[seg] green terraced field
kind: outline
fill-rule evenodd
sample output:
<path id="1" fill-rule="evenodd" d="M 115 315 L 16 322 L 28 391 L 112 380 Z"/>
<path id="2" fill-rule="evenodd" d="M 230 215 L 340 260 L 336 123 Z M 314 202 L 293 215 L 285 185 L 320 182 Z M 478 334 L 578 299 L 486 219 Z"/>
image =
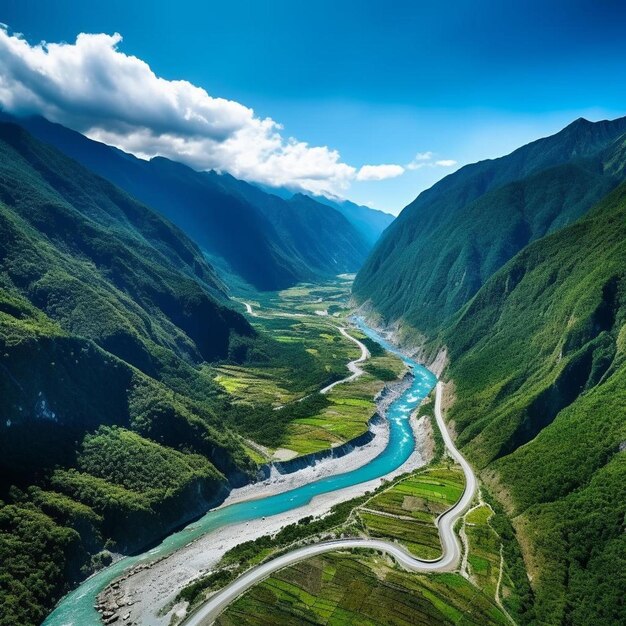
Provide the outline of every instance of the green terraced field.
<path id="1" fill-rule="evenodd" d="M 417 625 L 432 626 L 454 624 L 485 626 L 507 624 L 506 617 L 492 600 L 459 575 L 449 574 L 426 576 L 409 574 L 394 568 L 388 559 L 381 557 L 371 557 L 342 553 L 335 553 L 308 560 L 281 571 L 251 589 L 226 610 L 215 622 L 220 626 L 280 626 L 310 624 L 333 626 L 354 625 L 372 626 L 387 625 L 402 626 Z"/>
<path id="2" fill-rule="evenodd" d="M 425 522 L 420 522 L 413 519 L 402 519 L 361 511 L 359 515 L 366 528 L 368 534 L 373 537 L 392 539 L 403 544 L 411 553 L 420 558 L 433 560 L 441 556 L 441 547 L 438 532 L 432 520 Z"/>
<path id="3" fill-rule="evenodd" d="M 245 367 L 234 365 L 223 365 L 214 369 L 216 374 L 214 380 L 230 394 L 237 399 L 249 402 L 270 404 L 275 407 L 294 400 L 303 394 L 285 389 L 280 380 L 285 377 L 285 372 L 280 368 L 263 368 Z"/>
<path id="4" fill-rule="evenodd" d="M 500 568 L 500 538 L 488 522 L 494 514 L 489 505 L 482 505 L 470 511 L 465 518 L 465 530 L 469 545 L 468 563 L 469 567 L 469 572 L 475 582 L 491 597 L 495 596 Z"/>
<path id="5" fill-rule="evenodd" d="M 282 447 L 304 454 L 320 451 L 329 447 L 339 445 L 360 435 L 367 430 L 369 421 L 376 411 L 375 397 L 384 387 L 385 382 L 368 373 L 366 373 L 354 381 L 334 387 L 327 396 L 330 404 L 321 411 L 309 417 L 297 419 L 288 425 Z M 385 354 L 385 355 L 371 358 L 369 362 L 394 372 L 396 378 L 403 374 L 405 367 L 398 358 Z"/>
<path id="6" fill-rule="evenodd" d="M 375 537 L 387 537 L 403 543 L 412 553 L 421 558 L 430 559 L 437 558 L 442 552 L 438 533 L 435 523 L 436 518 L 456 502 L 461 496 L 464 486 L 463 474 L 459 467 L 440 464 L 419 472 L 397 483 L 389 489 L 370 499 L 358 513 L 368 534 Z"/>
<path id="7" fill-rule="evenodd" d="M 408 623 L 428 626 L 442 624 L 505 624 L 509 620 L 498 602 L 502 599 L 510 611 L 520 604 L 519 590 L 511 578 L 511 563 L 505 563 L 499 596 L 497 590 L 501 562 L 500 551 L 503 541 L 511 541 L 505 528 L 501 538 L 495 528 L 502 528 L 503 514 L 493 512 L 490 505 L 481 502 L 465 515 L 463 526 L 468 550 L 467 573 L 431 574 L 413 574 L 398 568 L 390 557 L 366 550 L 334 553 L 313 558 L 276 573 L 265 581 L 256 585 L 228 608 L 216 622 L 220 626 L 247 626 L 322 624 L 330 626 L 352 624 L 403 626 Z M 435 524 L 436 516 L 455 502 L 463 490 L 463 474 L 457 466 L 439 462 L 400 479 L 390 486 L 381 486 L 374 495 L 343 503 L 329 525 L 318 520 L 301 528 L 296 524 L 282 537 L 266 538 L 234 550 L 224 558 L 215 576 L 228 575 L 229 568 L 236 566 L 235 576 L 295 542 L 316 536 L 319 541 L 332 528 L 332 535 L 371 535 L 399 541 L 420 558 L 436 558 L 441 550 Z M 212 586 L 207 583 L 195 589 L 198 583 L 191 585 L 185 598 L 195 604 L 207 589 L 215 590 L 225 583 Z"/>

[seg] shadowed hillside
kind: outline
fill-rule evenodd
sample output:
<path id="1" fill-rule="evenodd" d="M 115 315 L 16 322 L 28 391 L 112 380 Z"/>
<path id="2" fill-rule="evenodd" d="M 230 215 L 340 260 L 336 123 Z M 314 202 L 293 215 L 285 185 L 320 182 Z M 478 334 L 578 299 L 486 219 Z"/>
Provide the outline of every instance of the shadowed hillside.
<path id="1" fill-rule="evenodd" d="M 339 211 L 325 204 L 299 196 L 286 200 L 228 175 L 219 175 L 214 172 L 198 172 L 182 164 L 160 157 L 145 161 L 101 143 L 93 141 L 74 131 L 39 117 L 12 120 L 26 128 L 42 141 L 51 144 L 92 171 L 109 180 L 143 202 L 156 209 L 193 238 L 226 276 L 235 275 L 259 290 L 275 290 L 292 286 L 298 282 L 332 277 L 338 274 L 356 272 L 362 264 L 373 242 L 364 235 Z"/>
<path id="2" fill-rule="evenodd" d="M 236 477 L 254 470 L 237 437 L 223 426 L 221 391 L 200 366 L 202 362 L 228 358 L 235 344 L 255 341 L 256 334 L 243 317 L 229 307 L 222 285 L 194 243 L 163 218 L 50 147 L 40 143 L 19 126 L 4 123 L 0 125 L 0 445 L 0 499 L 0 540 L 2 624 L 37 624 L 68 584 L 84 576 L 99 562 L 93 555 L 105 547 L 120 551 L 136 550 L 206 509 L 224 487 L 225 475 Z"/>

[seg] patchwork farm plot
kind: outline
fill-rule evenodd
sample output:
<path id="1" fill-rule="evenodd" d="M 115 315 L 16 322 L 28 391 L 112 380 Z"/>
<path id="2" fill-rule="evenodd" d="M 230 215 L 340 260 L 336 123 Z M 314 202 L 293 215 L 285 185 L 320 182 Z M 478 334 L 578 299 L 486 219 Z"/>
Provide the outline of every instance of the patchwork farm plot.
<path id="1" fill-rule="evenodd" d="M 460 468 L 454 465 L 439 465 L 423 471 L 401 481 L 371 500 L 358 512 L 368 534 L 374 537 L 386 537 L 394 539 L 405 545 L 416 557 L 427 559 L 435 559 L 441 555 L 441 546 L 435 522 L 438 516 L 453 505 L 461 496 L 464 486 L 463 474 Z"/>
<path id="2" fill-rule="evenodd" d="M 354 625 L 377 626 L 392 624 L 396 626 L 412 626 L 419 624 L 431 626 L 457 624 L 482 626 L 507 624 L 507 619 L 494 602 L 461 576 L 455 575 L 418 576 L 398 570 L 387 558 L 343 553 L 335 553 L 308 560 L 281 571 L 253 588 L 233 604 L 215 623 L 219 626 L 293 626 L 303 624 L 342 626 Z"/>

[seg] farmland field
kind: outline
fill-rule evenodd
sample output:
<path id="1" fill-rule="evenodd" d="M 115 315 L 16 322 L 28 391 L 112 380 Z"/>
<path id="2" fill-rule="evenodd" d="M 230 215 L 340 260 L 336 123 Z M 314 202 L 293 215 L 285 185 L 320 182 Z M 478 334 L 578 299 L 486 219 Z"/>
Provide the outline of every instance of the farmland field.
<path id="1" fill-rule="evenodd" d="M 481 626 L 507 624 L 506 617 L 493 601 L 461 576 L 449 574 L 427 576 L 410 574 L 399 570 L 386 558 L 343 553 L 334 553 L 309 560 L 281 571 L 250 590 L 216 620 L 218 626 L 274 626 L 308 624 L 339 626 L 357 624 L 367 626 L 389 625 L 400 626 L 457 624 Z"/>
<path id="2" fill-rule="evenodd" d="M 464 482 L 461 469 L 454 465 L 439 464 L 406 478 L 372 499 L 359 511 L 359 515 L 369 535 L 376 537 L 387 537 L 398 541 L 403 544 L 416 556 L 427 559 L 435 559 L 441 555 L 441 547 L 438 533 L 435 523 L 436 517 L 455 503 L 462 494 Z"/>

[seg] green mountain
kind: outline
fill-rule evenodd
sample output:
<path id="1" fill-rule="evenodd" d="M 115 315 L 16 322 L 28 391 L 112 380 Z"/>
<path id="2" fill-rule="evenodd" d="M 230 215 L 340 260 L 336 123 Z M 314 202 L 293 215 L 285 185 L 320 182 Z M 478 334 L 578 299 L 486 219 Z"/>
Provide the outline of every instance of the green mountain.
<path id="1" fill-rule="evenodd" d="M 198 172 L 184 165 L 159 157 L 145 162 L 115 148 L 91 140 L 76 132 L 38 117 L 11 119 L 26 128 L 39 139 L 54 146 L 92 171 L 109 180 L 143 202 L 156 209 L 194 239 L 226 277 L 233 275 L 260 290 L 274 290 L 291 286 L 301 281 L 312 281 L 348 272 L 357 272 L 373 244 L 338 211 L 327 205 L 311 200 L 307 206 L 314 215 L 307 213 L 301 199 L 286 200 L 227 175 L 221 176 L 213 172 Z"/>
<path id="2" fill-rule="evenodd" d="M 449 420 L 460 445 L 491 492 L 506 509 L 514 525 L 534 594 L 524 600 L 517 610 L 519 623 L 581 626 L 626 623 L 626 566 L 626 393 L 626 182 L 626 117 L 610 122 L 592 123 L 579 119 L 561 132 L 518 149 L 506 157 L 467 166 L 420 195 L 385 232 L 355 280 L 354 295 L 387 322 L 399 321 L 408 334 L 422 334 L 427 355 L 446 345 L 450 364 L 445 376 L 451 381 Z"/>
<path id="3" fill-rule="evenodd" d="M 451 355 L 450 377 L 454 380 L 456 401 L 449 414 L 459 442 L 498 498 L 506 505 L 518 532 L 536 598 L 528 623 L 585 625 L 610 625 L 626 622 L 626 537 L 624 525 L 626 513 L 626 183 L 610 194 L 583 219 L 526 247 L 490 279 L 442 333 Z"/>
<path id="4" fill-rule="evenodd" d="M 621 167 L 626 118 L 611 121 L 594 123 L 579 119 L 555 135 L 531 143 L 502 158 L 480 162 L 460 169 L 418 196 L 385 231 L 355 279 L 354 293 L 359 302 L 370 303 L 387 323 L 400 320 L 421 332 L 431 332 L 469 300 L 489 277 L 527 244 L 576 220 L 625 178 Z"/>
<path id="5" fill-rule="evenodd" d="M 60 594 L 99 563 L 93 556 L 105 547 L 119 551 L 134 551 L 207 509 L 223 489 L 228 479 L 240 480 L 255 469 L 236 436 L 223 424 L 227 404 L 206 368 L 206 361 L 240 358 L 261 341 L 245 319 L 230 308 L 222 285 L 196 245 L 161 216 L 14 124 L 0 123 L 0 439 L 0 624 L 38 624 Z"/>
<path id="6" fill-rule="evenodd" d="M 293 194 L 286 199 L 262 190 L 258 187 L 225 174 L 219 175 L 212 171 L 204 174 L 213 180 L 216 186 L 224 187 L 225 193 L 230 193 L 241 197 L 257 210 L 271 225 L 301 279 L 314 280 L 347 272 L 356 271 L 365 259 L 366 253 L 374 243 L 368 243 L 340 212 L 304 194 Z"/>
<path id="7" fill-rule="evenodd" d="M 343 215 L 362 235 L 372 248 L 383 232 L 393 221 L 395 217 L 388 213 L 362 205 L 358 205 L 348 200 L 331 199 L 320 195 L 313 195 L 312 198 L 317 202 L 333 207 Z M 264 190 L 273 195 L 277 195 L 286 200 L 292 199 L 297 193 L 287 188 L 275 188 L 263 186 Z"/>

